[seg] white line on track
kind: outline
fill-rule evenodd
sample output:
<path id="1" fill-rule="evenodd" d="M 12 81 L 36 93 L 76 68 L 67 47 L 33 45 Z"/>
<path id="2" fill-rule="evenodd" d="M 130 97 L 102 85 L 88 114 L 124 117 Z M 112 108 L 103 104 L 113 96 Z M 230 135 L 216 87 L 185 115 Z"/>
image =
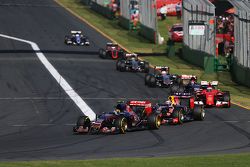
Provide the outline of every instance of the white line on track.
<path id="1" fill-rule="evenodd" d="M 236 123 L 240 121 L 228 120 L 227 121 L 223 121 L 223 122 L 228 123 Z"/>
<path id="2" fill-rule="evenodd" d="M 71 98 L 67 97 L 0 97 L 0 100 L 71 100 Z M 87 100 L 119 100 L 117 99 L 121 100 L 125 100 L 140 99 L 153 99 L 151 100 L 166 99 L 164 98 L 150 97 L 146 98 L 148 97 L 133 97 L 135 98 L 129 97 L 128 98 L 122 97 L 117 97 L 113 98 L 105 97 L 81 97 L 82 99 Z"/>
<path id="3" fill-rule="evenodd" d="M 15 124 L 17 125 L 12 125 L 10 126 L 17 127 L 27 127 L 29 125 L 25 125 L 19 124 L 21 125 Z"/>
<path id="4" fill-rule="evenodd" d="M 86 104 L 83 100 L 73 89 L 68 83 L 59 73 L 48 60 L 42 52 L 41 54 L 41 51 L 37 44 L 31 41 L 26 40 L 10 36 L 2 34 L 0 34 L 0 37 L 6 38 L 22 42 L 26 43 L 31 45 L 32 49 L 35 51 L 38 58 L 46 68 L 49 72 L 55 79 L 57 82 L 66 93 L 75 103 L 83 113 L 84 114 L 88 116 L 91 120 L 95 120 L 96 116 L 95 112 Z"/>

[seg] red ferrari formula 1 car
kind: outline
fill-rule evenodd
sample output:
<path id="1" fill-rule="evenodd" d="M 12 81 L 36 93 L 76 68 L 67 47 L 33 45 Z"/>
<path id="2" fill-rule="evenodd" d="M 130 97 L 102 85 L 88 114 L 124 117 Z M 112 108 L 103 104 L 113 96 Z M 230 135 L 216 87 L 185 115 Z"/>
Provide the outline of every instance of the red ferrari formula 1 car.
<path id="1" fill-rule="evenodd" d="M 115 59 L 122 58 L 124 55 L 124 51 L 117 45 L 119 44 L 112 43 L 108 43 L 107 42 L 106 47 L 105 49 L 100 49 L 99 52 L 99 56 L 104 59 L 109 59 L 107 58 Z"/>
<path id="2" fill-rule="evenodd" d="M 169 97 L 169 100 L 167 101 L 163 104 L 157 104 L 155 108 L 157 113 L 158 112 L 159 112 L 161 117 L 161 123 L 163 124 L 167 123 L 172 124 L 181 124 L 184 122 L 197 120 L 198 121 L 203 121 L 205 117 L 205 113 L 204 106 L 202 101 L 195 101 L 195 97 L 189 93 L 177 93 Z"/>
<path id="3" fill-rule="evenodd" d="M 231 104 L 230 97 L 230 92 L 228 91 L 222 91 L 217 88 L 218 84 L 218 81 L 214 81 L 210 82 L 206 81 L 201 81 L 201 87 L 200 91 L 196 91 L 196 98 L 199 100 L 203 101 L 203 102 L 206 107 L 210 107 L 214 106 L 219 107 L 225 107 L 229 108 Z"/>
<path id="4" fill-rule="evenodd" d="M 159 129 L 161 123 L 159 114 L 153 112 L 151 105 L 151 102 L 147 101 L 128 101 L 127 103 L 123 102 L 119 102 L 116 106 L 114 111 L 108 113 L 104 113 L 98 116 L 95 121 L 91 121 L 87 116 L 80 116 L 77 121 L 76 126 L 73 127 L 73 133 L 88 133 L 92 134 L 105 133 L 117 134 L 118 133 L 126 133 L 126 131 L 142 130 L 147 129 Z"/>

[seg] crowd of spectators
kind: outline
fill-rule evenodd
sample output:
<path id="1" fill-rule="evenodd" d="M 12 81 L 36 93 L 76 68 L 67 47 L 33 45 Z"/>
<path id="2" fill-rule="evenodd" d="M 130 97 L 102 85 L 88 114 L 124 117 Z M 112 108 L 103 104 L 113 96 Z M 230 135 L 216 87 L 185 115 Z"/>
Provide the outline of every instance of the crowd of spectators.
<path id="1" fill-rule="evenodd" d="M 227 16 L 217 16 L 216 21 L 217 19 L 217 34 L 229 34 L 231 36 L 235 35 L 234 34 L 234 19 L 233 15 L 229 15 Z"/>
<path id="2" fill-rule="evenodd" d="M 117 17 L 120 15 L 120 0 L 110 0 L 110 1 L 107 5 L 108 8 L 111 9 L 111 10 L 116 18 Z"/>
<path id="3" fill-rule="evenodd" d="M 222 40 L 219 45 L 219 54 L 224 56 L 228 57 L 231 55 L 232 55 L 234 48 L 234 18 L 232 14 L 230 14 L 226 16 L 225 15 L 221 16 L 217 16 L 216 19 L 216 30 L 217 36 L 221 37 L 222 39 Z"/>

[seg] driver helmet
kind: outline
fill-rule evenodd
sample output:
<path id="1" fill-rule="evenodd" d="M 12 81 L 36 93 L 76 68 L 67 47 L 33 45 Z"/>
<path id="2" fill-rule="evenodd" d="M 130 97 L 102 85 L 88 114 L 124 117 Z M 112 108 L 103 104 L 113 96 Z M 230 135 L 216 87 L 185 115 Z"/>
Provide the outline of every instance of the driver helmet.
<path id="1" fill-rule="evenodd" d="M 118 114 L 122 111 L 119 109 L 115 109 L 115 113 Z"/>
<path id="2" fill-rule="evenodd" d="M 161 73 L 162 75 L 166 75 L 168 73 L 166 71 L 162 71 Z"/>
<path id="3" fill-rule="evenodd" d="M 212 87 L 208 87 L 207 90 L 209 92 L 213 91 L 212 90 Z"/>
<path id="4" fill-rule="evenodd" d="M 169 96 L 169 100 L 173 106 L 174 105 L 176 104 L 175 99 L 175 97 L 173 96 Z"/>
<path id="5" fill-rule="evenodd" d="M 191 85 L 194 85 L 196 81 L 196 80 L 193 76 L 190 81 Z"/>

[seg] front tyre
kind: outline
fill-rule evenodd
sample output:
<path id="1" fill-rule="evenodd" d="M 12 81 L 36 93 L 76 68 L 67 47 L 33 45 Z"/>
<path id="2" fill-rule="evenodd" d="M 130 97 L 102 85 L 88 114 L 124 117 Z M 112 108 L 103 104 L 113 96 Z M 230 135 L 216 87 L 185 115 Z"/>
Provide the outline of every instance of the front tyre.
<path id="1" fill-rule="evenodd" d="M 120 134 L 125 134 L 127 129 L 127 125 L 128 127 L 127 122 L 127 121 L 125 117 L 120 117 L 116 119 L 115 122 L 115 127 L 118 131 Z"/>
<path id="2" fill-rule="evenodd" d="M 197 104 L 194 108 L 193 114 L 194 120 L 199 121 L 203 121 L 205 117 L 205 111 L 203 106 L 201 105 L 198 106 Z"/>
<path id="3" fill-rule="evenodd" d="M 148 122 L 147 121 L 149 129 L 159 129 L 161 124 L 161 119 L 159 115 L 157 114 L 151 114 L 148 118 L 147 120 Z"/>

